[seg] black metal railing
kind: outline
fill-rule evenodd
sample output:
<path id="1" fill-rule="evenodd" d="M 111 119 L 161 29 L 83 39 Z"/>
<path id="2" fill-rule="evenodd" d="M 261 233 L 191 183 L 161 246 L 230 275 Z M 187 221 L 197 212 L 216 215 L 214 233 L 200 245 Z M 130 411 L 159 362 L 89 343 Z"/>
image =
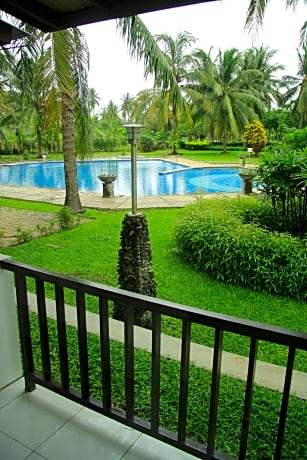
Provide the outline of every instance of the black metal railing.
<path id="1" fill-rule="evenodd" d="M 39 384 L 83 405 L 198 457 L 206 459 L 230 459 L 231 457 L 216 450 L 217 419 L 219 407 L 219 395 L 223 346 L 223 334 L 229 332 L 247 337 L 250 341 L 247 373 L 237 457 L 243 460 L 247 455 L 250 417 L 251 418 L 258 341 L 264 341 L 287 347 L 288 356 L 278 421 L 278 427 L 274 442 L 274 459 L 281 459 L 295 354 L 297 349 L 307 351 L 307 334 L 287 330 L 280 328 L 188 307 L 73 278 L 20 263 L 8 259 L 0 262 L 0 268 L 14 271 L 25 382 L 27 391 L 34 390 L 35 384 Z M 187 418 L 189 390 L 191 327 L 195 323 L 214 330 L 213 362 L 211 372 L 211 389 L 207 433 L 204 433 L 205 444 L 201 444 L 187 439 Z M 161 331 L 161 314 L 180 320 L 182 325 L 179 380 L 177 432 L 172 432 L 160 426 L 160 415 Z M 135 383 L 134 312 L 135 308 L 152 312 L 151 349 L 150 416 L 147 420 L 137 417 L 135 409 Z M 113 408 L 112 403 L 112 389 L 111 380 L 112 368 L 110 354 L 109 312 L 110 302 L 126 304 L 126 319 L 124 323 L 124 393 L 125 399 L 124 410 Z M 89 358 L 86 312 L 86 300 L 88 295 L 98 298 L 100 338 L 102 399 L 98 400 L 93 398 L 90 391 Z M 65 310 L 65 288 L 75 292 L 77 320 L 77 335 L 80 375 L 80 390 L 71 388 Z M 46 306 L 45 289 L 46 283 L 54 287 L 60 375 L 58 380 L 53 379 L 50 352 L 50 338 Z M 30 325 L 31 321 L 28 303 L 28 279 L 33 280 L 37 302 L 41 357 L 41 372 L 35 369 Z"/>

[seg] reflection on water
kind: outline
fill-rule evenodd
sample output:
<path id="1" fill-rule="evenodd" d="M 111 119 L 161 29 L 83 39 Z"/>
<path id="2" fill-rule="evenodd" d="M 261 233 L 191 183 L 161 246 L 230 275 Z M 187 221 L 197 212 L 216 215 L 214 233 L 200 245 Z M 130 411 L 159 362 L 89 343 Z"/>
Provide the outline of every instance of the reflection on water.
<path id="1" fill-rule="evenodd" d="M 237 168 L 192 168 L 188 169 L 182 165 L 163 160 L 137 160 L 137 192 L 139 196 L 144 196 L 170 194 L 182 194 L 202 192 L 241 192 L 242 183 Z M 65 189 L 64 172 L 63 162 L 41 162 L 4 166 L 0 166 L 0 183 L 9 185 L 30 186 Z M 103 160 L 77 162 L 79 191 L 102 193 L 102 185 L 97 175 L 105 174 L 110 162 Z M 130 160 L 117 160 L 117 178 L 114 184 L 114 192 L 116 196 L 123 195 L 131 196 L 131 165 Z"/>

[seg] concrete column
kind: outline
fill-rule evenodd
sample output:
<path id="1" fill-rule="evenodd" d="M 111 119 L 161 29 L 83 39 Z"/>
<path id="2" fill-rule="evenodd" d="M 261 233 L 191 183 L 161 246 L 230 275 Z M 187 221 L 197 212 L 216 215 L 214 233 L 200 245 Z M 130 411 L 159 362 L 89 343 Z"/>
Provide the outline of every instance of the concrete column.
<path id="1" fill-rule="evenodd" d="M 13 273 L 0 268 L 0 389 L 15 381 L 23 375 L 19 338 L 18 324 L 15 293 L 14 284 L 14 278 Z M 8 256 L 0 254 L 0 261 L 10 258 Z"/>

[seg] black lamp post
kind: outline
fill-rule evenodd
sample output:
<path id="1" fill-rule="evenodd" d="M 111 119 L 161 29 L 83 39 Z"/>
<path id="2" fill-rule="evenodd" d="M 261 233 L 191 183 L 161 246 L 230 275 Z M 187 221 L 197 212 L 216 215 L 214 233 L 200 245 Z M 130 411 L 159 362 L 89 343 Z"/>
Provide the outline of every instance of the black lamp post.
<path id="1" fill-rule="evenodd" d="M 132 214 L 137 214 L 137 172 L 136 149 L 136 145 L 140 138 L 140 132 L 143 125 L 137 124 L 127 124 L 123 125 L 126 129 L 127 133 L 128 141 L 131 145 L 131 185 L 132 207 Z"/>

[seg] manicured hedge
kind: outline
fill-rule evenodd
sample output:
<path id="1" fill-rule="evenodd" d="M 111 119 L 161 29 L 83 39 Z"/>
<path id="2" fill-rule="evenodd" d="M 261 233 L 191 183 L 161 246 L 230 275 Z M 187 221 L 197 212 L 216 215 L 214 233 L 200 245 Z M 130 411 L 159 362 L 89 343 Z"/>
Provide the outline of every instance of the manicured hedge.
<path id="1" fill-rule="evenodd" d="M 189 263 L 197 269 L 208 273 L 218 280 L 230 284 L 246 286 L 253 290 L 261 290 L 269 293 L 286 296 L 302 300 L 307 300 L 307 248 L 305 243 L 287 234 L 273 233 L 252 223 L 243 223 L 253 207 L 260 207 L 261 203 L 256 198 L 252 199 L 239 198 L 235 200 L 202 200 L 182 210 L 179 215 L 175 228 L 175 235 L 179 254 Z"/>

